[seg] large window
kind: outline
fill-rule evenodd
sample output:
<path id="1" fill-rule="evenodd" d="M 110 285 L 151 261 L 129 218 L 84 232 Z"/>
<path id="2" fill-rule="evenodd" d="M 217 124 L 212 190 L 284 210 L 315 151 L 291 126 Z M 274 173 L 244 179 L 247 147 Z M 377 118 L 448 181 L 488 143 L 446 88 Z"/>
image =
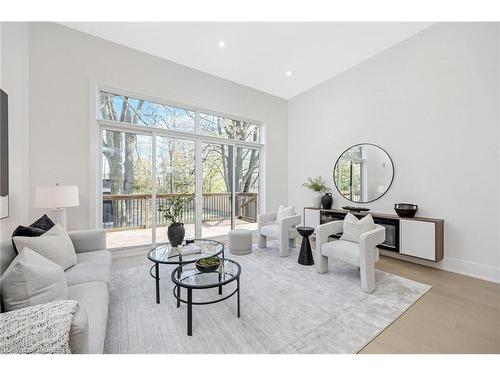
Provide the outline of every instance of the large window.
<path id="1" fill-rule="evenodd" d="M 168 224 L 163 215 L 163 209 L 180 198 L 184 203 L 184 209 L 181 215 L 186 231 L 186 238 L 223 236 L 232 228 L 239 227 L 255 229 L 259 211 L 261 178 L 261 126 L 253 122 L 172 105 L 108 91 L 99 91 L 98 121 L 102 134 L 101 149 L 102 213 L 101 222 L 107 233 L 109 247 L 116 248 L 153 244 L 168 241 L 166 230 Z"/>

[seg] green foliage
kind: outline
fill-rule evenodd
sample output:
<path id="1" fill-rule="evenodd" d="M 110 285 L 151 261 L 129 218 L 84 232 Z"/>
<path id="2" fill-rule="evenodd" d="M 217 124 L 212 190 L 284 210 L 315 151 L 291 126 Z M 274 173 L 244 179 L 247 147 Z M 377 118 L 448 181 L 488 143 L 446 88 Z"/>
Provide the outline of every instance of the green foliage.
<path id="1" fill-rule="evenodd" d="M 170 201 L 165 205 L 163 205 L 158 208 L 158 211 L 163 213 L 163 216 L 167 222 L 169 222 L 172 224 L 180 223 L 182 213 L 186 210 L 186 206 L 194 199 L 191 197 L 187 197 L 175 196 L 168 200 Z"/>
<path id="2" fill-rule="evenodd" d="M 311 190 L 315 192 L 320 192 L 324 193 L 325 192 L 330 191 L 330 188 L 326 186 L 326 182 L 323 180 L 321 176 L 319 176 L 315 178 L 308 177 L 308 179 L 302 185 L 302 186 Z"/>

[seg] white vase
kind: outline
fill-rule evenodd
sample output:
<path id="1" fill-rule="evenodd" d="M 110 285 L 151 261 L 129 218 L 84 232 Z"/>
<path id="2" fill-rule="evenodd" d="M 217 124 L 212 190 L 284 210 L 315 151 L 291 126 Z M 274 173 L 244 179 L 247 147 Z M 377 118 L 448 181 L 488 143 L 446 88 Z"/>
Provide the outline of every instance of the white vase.
<path id="1" fill-rule="evenodd" d="M 321 197 L 322 197 L 321 193 L 315 193 L 315 194 L 312 199 L 313 199 L 313 207 L 316 208 L 321 208 Z"/>

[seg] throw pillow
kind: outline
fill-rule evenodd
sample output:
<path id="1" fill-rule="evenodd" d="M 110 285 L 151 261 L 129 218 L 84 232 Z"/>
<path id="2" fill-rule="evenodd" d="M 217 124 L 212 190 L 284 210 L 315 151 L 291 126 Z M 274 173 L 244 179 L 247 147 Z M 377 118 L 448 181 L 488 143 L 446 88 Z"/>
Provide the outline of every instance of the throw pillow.
<path id="1" fill-rule="evenodd" d="M 55 225 L 51 219 L 47 215 L 43 215 L 42 217 L 27 227 L 25 226 L 19 226 L 13 231 L 12 238 L 16 236 L 35 237 L 40 236 L 50 229 Z M 18 253 L 18 250 L 13 240 L 12 241 L 13 247 L 15 252 Z"/>
<path id="2" fill-rule="evenodd" d="M 294 207 L 293 205 L 286 207 L 285 207 L 282 205 L 280 205 L 278 209 L 277 214 L 276 223 L 279 224 L 280 224 L 283 218 L 295 215 Z"/>
<path id="3" fill-rule="evenodd" d="M 33 306 L 2 314 L 2 319 L 0 319 L 0 354 L 70 354 L 72 351 L 70 345 L 71 341 L 70 337 L 73 317 L 78 313 L 79 309 L 78 301 L 61 301 Z"/>
<path id="4" fill-rule="evenodd" d="M 12 238 L 17 248 L 22 248 L 27 247 L 38 253 L 57 264 L 61 266 L 64 270 L 76 264 L 76 255 L 73 243 L 68 235 L 58 223 L 39 237 L 33 237 L 19 236 Z"/>
<path id="5" fill-rule="evenodd" d="M 42 217 L 30 225 L 32 227 L 38 228 L 46 231 L 54 227 L 55 224 L 45 213 Z"/>
<path id="6" fill-rule="evenodd" d="M 372 230 L 376 227 L 372 215 L 368 214 L 359 221 L 353 214 L 349 213 L 345 217 L 343 223 L 343 234 L 339 239 L 354 242 L 359 242 L 359 238 L 361 234 Z"/>
<path id="7" fill-rule="evenodd" d="M 32 250 L 24 247 L 12 262 L 2 276 L 1 283 L 1 291 L 3 303 L 6 311 L 9 311 L 35 305 L 61 300 L 67 299 L 67 284 L 63 269 L 58 265 Z"/>

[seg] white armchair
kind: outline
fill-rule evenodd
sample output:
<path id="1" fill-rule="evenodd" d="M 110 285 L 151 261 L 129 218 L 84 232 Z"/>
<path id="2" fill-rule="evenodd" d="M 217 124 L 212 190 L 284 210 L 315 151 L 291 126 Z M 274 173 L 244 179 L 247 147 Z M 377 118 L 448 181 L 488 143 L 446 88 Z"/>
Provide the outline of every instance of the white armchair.
<path id="1" fill-rule="evenodd" d="M 375 278 L 375 264 L 379 259 L 379 251 L 376 246 L 385 241 L 385 227 L 375 224 L 375 229 L 361 234 L 358 243 L 342 240 L 327 241 L 330 235 L 342 232 L 343 228 L 343 221 L 335 221 L 316 226 L 316 268 L 318 273 L 326 273 L 328 270 L 328 258 L 334 258 L 339 259 L 353 265 L 358 266 L 360 270 L 361 288 L 364 292 L 370 294 L 376 289 Z"/>
<path id="2" fill-rule="evenodd" d="M 258 248 L 265 248 L 267 245 L 267 237 L 273 238 L 279 240 L 279 255 L 282 257 L 288 257 L 290 253 L 290 247 L 295 247 L 295 240 L 297 236 L 296 226 L 301 223 L 301 215 L 288 216 L 284 218 L 278 223 L 276 222 L 277 216 L 277 212 L 270 213 L 263 213 L 258 216 Z"/>

